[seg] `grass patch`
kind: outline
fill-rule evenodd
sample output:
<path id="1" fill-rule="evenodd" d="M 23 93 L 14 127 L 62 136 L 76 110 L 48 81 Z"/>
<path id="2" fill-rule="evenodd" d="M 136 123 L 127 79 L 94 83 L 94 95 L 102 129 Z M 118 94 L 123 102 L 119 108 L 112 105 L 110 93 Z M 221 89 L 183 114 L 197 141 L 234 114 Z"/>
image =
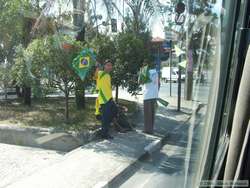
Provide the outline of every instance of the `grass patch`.
<path id="1" fill-rule="evenodd" d="M 36 100 L 32 100 L 32 106 L 30 107 L 23 105 L 21 101 L 19 100 L 0 101 L 0 124 L 18 124 L 21 126 L 49 127 L 57 128 L 65 131 L 71 130 L 76 131 L 89 130 L 93 130 L 99 127 L 100 123 L 96 119 L 94 114 L 95 110 L 95 98 L 86 98 L 86 105 L 85 109 L 79 111 L 76 107 L 75 100 L 74 98 L 70 98 L 69 103 L 69 113 L 70 118 L 68 123 L 65 123 L 64 112 L 64 98 L 44 98 L 46 99 Z M 119 100 L 120 104 L 127 107 L 128 113 L 132 113 L 136 111 L 136 103 L 124 100 Z"/>

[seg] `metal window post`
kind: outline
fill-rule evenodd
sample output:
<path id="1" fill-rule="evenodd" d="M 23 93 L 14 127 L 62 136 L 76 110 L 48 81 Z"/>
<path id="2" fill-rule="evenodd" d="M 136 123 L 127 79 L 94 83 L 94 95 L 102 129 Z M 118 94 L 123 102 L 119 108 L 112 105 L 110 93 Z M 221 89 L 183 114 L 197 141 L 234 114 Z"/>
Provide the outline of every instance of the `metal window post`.
<path id="1" fill-rule="evenodd" d="M 181 105 L 181 67 L 182 66 L 178 65 L 178 98 L 177 103 L 178 101 L 177 107 L 177 111 L 180 111 Z M 181 62 L 181 54 L 179 57 L 179 65 Z"/>

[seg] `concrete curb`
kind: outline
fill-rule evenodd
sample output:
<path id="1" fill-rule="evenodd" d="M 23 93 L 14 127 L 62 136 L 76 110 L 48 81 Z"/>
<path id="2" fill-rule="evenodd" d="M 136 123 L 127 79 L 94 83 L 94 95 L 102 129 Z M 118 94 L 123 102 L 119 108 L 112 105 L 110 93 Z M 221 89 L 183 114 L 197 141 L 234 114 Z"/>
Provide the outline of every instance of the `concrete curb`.
<path id="1" fill-rule="evenodd" d="M 151 155 L 153 153 L 161 149 L 162 144 L 162 140 L 155 140 L 155 141 L 151 143 L 144 148 L 145 152 Z"/>
<path id="2" fill-rule="evenodd" d="M 145 158 L 151 155 L 155 152 L 159 151 L 162 147 L 165 139 L 167 138 L 167 134 L 163 137 L 156 137 L 159 138 L 159 139 L 152 142 L 146 146 L 144 147 L 144 151 L 137 159 L 121 172 L 116 176 L 109 181 L 107 182 L 103 182 L 102 186 L 101 184 L 100 184 L 94 187 L 97 188 L 114 188 L 118 187 L 134 174 L 138 169 L 141 166 L 140 161 L 141 161 Z"/>
<path id="3" fill-rule="evenodd" d="M 97 134 L 98 130 L 82 132 L 83 133 L 59 131 L 50 128 L 28 127 L 22 127 L 14 125 L 0 125 L 0 141 L 1 143 L 31 147 L 40 148 L 68 152 L 80 146 L 88 143 L 97 139 Z"/>
<path id="4" fill-rule="evenodd" d="M 135 162 L 131 164 L 121 172 L 115 177 L 109 181 L 107 182 L 103 182 L 103 184 L 95 188 L 115 188 L 120 186 L 137 171 L 141 164 L 140 165 L 140 161 L 156 152 L 160 150 L 164 144 L 164 143 L 168 136 L 168 133 L 166 133 L 166 134 L 160 137 L 161 136 L 154 136 L 158 138 L 160 138 L 159 139 L 152 142 L 146 146 L 144 147 L 144 151 L 141 155 Z M 184 123 L 189 122 L 192 115 L 193 114 L 190 114 L 190 118 L 189 116 Z"/>

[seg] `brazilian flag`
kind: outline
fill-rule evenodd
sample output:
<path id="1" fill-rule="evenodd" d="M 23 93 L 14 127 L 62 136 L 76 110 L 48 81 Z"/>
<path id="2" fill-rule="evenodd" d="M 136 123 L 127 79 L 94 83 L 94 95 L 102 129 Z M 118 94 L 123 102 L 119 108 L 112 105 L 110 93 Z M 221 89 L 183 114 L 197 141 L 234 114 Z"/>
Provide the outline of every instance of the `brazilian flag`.
<path id="1" fill-rule="evenodd" d="M 96 55 L 93 49 L 89 48 L 85 48 L 77 57 L 73 59 L 72 66 L 72 67 L 76 73 L 81 79 L 82 80 L 84 80 L 86 77 L 92 66 L 93 67 L 96 63 Z"/>

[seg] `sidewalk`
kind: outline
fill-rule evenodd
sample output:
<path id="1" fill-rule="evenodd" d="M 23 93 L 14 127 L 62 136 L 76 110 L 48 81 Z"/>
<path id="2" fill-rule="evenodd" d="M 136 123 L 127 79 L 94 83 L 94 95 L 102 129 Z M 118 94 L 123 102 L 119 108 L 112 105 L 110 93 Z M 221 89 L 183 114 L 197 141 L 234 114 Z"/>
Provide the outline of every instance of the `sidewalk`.
<path id="1" fill-rule="evenodd" d="M 144 134 L 142 131 L 143 127 L 143 115 L 141 112 L 134 121 L 137 125 L 137 130 L 135 131 L 123 134 L 116 134 L 114 140 L 94 142 L 81 147 L 65 155 L 62 160 L 48 167 L 39 170 L 35 173 L 16 182 L 8 186 L 8 188 L 18 188 L 22 187 L 29 188 L 58 188 L 58 187 L 62 188 L 103 187 L 108 186 L 112 187 L 119 179 L 124 177 L 129 171 L 133 170 L 134 166 L 138 159 L 147 153 L 159 147 L 162 140 L 166 138 L 172 132 L 187 126 L 184 122 L 188 119 L 189 115 L 182 113 L 176 112 L 176 110 L 172 108 L 159 107 L 157 111 L 156 118 L 155 135 L 153 136 Z"/>
<path id="2" fill-rule="evenodd" d="M 0 179 L 0 188 L 4 187 L 29 175 L 36 172 L 38 170 L 60 161 L 63 157 L 64 153 L 52 150 L 47 150 L 38 148 L 13 145 L 6 144 L 0 143 Z"/>

